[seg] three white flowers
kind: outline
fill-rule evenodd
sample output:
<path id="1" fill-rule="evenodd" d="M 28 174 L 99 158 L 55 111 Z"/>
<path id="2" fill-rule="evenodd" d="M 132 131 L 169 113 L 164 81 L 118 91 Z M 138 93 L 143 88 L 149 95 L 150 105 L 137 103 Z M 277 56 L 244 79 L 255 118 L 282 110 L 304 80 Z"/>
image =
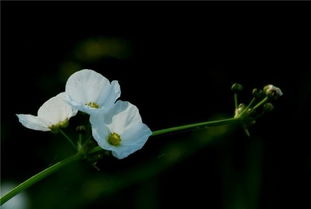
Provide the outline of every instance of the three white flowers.
<path id="1" fill-rule="evenodd" d="M 121 101 L 115 101 L 120 97 L 121 91 L 118 81 L 110 81 L 100 74 L 92 70 L 84 69 L 73 74 L 69 77 L 66 84 L 65 91 L 50 99 L 41 106 L 38 111 L 38 116 L 22 114 L 16 114 L 23 126 L 34 130 L 47 131 L 52 131 L 59 128 L 65 127 L 69 119 L 77 114 L 78 110 L 89 114 L 93 137 L 100 147 L 106 150 L 112 151 L 113 156 L 119 159 L 122 159 L 143 147 L 149 137 L 152 133 L 148 126 L 143 123 L 137 107 L 129 102 Z"/>

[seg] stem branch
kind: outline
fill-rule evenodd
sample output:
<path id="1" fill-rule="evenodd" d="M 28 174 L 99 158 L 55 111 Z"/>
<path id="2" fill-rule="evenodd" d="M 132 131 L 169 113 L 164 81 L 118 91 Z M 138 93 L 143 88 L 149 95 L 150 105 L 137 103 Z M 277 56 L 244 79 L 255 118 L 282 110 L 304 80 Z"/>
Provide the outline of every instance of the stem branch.
<path id="1" fill-rule="evenodd" d="M 17 186 L 7 193 L 0 198 L 0 205 L 4 204 L 7 201 L 16 195 L 20 192 L 26 189 L 37 182 L 43 179 L 49 175 L 55 172 L 69 164 L 78 160 L 82 159 L 83 155 L 81 153 L 77 153 L 77 154 L 67 158 L 47 168 L 33 176 Z M 164 134 L 183 130 L 200 127 L 217 126 L 235 124 L 239 122 L 241 122 L 241 120 L 237 118 L 230 118 L 226 119 L 211 121 L 197 123 L 168 128 L 160 130 L 154 131 L 151 136 L 155 136 Z M 88 154 L 93 154 L 95 153 L 103 150 L 101 147 L 97 146 L 88 152 Z M 60 129 L 60 133 L 62 133 L 65 137 L 74 147 L 76 149 L 75 145 L 74 144 L 70 138 Z"/>

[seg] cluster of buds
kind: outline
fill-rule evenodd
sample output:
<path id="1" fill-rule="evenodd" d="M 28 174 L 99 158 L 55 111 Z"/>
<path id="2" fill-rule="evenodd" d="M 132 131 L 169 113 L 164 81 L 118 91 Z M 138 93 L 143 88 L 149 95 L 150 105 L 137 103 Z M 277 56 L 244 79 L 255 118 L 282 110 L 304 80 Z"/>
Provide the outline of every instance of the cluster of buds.
<path id="1" fill-rule="evenodd" d="M 253 89 L 252 93 L 253 97 L 249 103 L 250 104 L 246 105 L 243 103 L 239 103 L 238 100 L 238 93 L 242 91 L 244 87 L 240 84 L 236 83 L 232 85 L 231 89 L 234 93 L 235 108 L 234 117 L 235 118 L 240 119 L 243 121 L 244 129 L 247 135 L 249 135 L 249 133 L 247 129 L 247 127 L 255 123 L 256 119 L 257 119 L 267 112 L 271 112 L 274 108 L 272 102 L 276 100 L 281 96 L 283 95 L 281 89 L 275 86 L 270 84 L 265 86 L 263 89 L 256 89 L 258 88 Z"/>

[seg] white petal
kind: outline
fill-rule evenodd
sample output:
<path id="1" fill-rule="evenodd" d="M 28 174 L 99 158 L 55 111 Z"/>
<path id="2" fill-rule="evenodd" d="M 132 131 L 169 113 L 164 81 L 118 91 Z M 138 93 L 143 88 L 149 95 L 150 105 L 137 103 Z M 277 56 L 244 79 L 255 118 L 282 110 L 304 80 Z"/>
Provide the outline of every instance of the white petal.
<path id="1" fill-rule="evenodd" d="M 147 141 L 148 137 L 152 135 L 152 132 L 148 126 L 143 123 L 139 123 L 128 127 L 121 136 L 123 144 L 128 145 L 133 145 L 137 146 L 138 145 L 142 147 L 146 141 Z"/>
<path id="2" fill-rule="evenodd" d="M 120 100 L 114 105 L 110 112 L 110 117 L 106 116 L 108 118 L 105 120 L 109 121 L 108 120 L 112 115 L 112 121 L 111 123 L 107 125 L 111 130 L 113 132 L 115 132 L 121 135 L 124 131 L 126 129 L 130 126 L 137 124 L 142 122 L 141 116 L 140 116 L 138 108 L 134 105 L 128 102 L 122 101 Z"/>
<path id="3" fill-rule="evenodd" d="M 131 127 L 134 129 L 130 130 L 127 130 L 121 137 L 121 144 L 122 144 L 119 148 L 119 149 L 112 151 L 112 155 L 119 159 L 122 159 L 139 150 L 143 147 L 152 133 L 150 129 L 145 124 L 141 123 L 134 127 Z"/>
<path id="4" fill-rule="evenodd" d="M 112 155 L 117 158 L 119 159 L 123 159 L 125 158 L 131 154 L 133 153 L 129 152 L 125 149 L 124 150 L 118 149 L 120 150 L 112 151 Z"/>
<path id="5" fill-rule="evenodd" d="M 48 126 L 55 125 L 58 123 L 68 119 L 77 114 L 77 109 L 74 108 L 68 104 L 64 101 L 65 97 L 65 93 L 63 92 L 54 97 L 51 98 L 47 101 L 39 108 L 38 113 L 38 118 L 46 123 Z"/>
<path id="6" fill-rule="evenodd" d="M 71 75 L 67 81 L 65 89 L 66 92 L 70 98 L 78 103 L 82 104 L 86 104 L 90 102 L 94 102 L 99 104 L 97 105 L 101 105 L 101 98 L 106 97 L 109 93 L 109 88 L 110 84 L 109 80 L 100 74 L 92 70 L 84 69 L 85 70 L 78 71 Z"/>
<path id="7" fill-rule="evenodd" d="M 118 148 L 120 149 L 115 150 L 112 152 L 113 156 L 114 156 L 119 159 L 122 159 L 142 148 L 152 133 L 150 129 L 145 124 L 141 123 L 135 126 L 130 130 L 126 130 L 124 134 L 121 137 L 122 142 L 121 140 L 122 145 Z"/>
<path id="8" fill-rule="evenodd" d="M 98 101 L 103 107 L 104 111 L 107 110 L 111 109 L 111 108 L 117 99 L 120 97 L 121 93 L 120 86 L 118 82 L 118 81 L 113 80 L 115 81 L 112 81 L 110 87 L 109 85 L 109 89 L 106 94 L 102 94 L 102 96 Z"/>
<path id="9" fill-rule="evenodd" d="M 89 107 L 89 106 L 82 103 L 79 103 L 73 100 L 68 96 L 66 96 L 64 100 L 66 102 L 75 109 L 80 110 L 82 112 L 83 112 L 87 113 L 91 115 L 92 114 L 96 114 L 102 112 L 103 112 L 102 108 L 97 108 L 99 109 Z"/>
<path id="10" fill-rule="evenodd" d="M 110 133 L 109 129 L 104 124 L 100 123 L 95 123 L 97 124 L 92 124 L 92 133 L 93 137 L 100 147 L 101 147 L 106 150 L 113 150 L 114 148 L 113 146 L 108 143 L 107 138 Z"/>
<path id="11" fill-rule="evenodd" d="M 96 114 L 90 115 L 90 122 L 92 126 L 92 133 L 93 137 L 100 147 L 101 147 L 106 150 L 112 151 L 117 149 L 119 148 L 108 143 L 107 139 L 110 134 L 112 133 L 108 126 L 106 125 L 105 120 L 105 114 L 101 113 L 102 114 Z"/>
<path id="12" fill-rule="evenodd" d="M 20 123 L 27 128 L 35 130 L 44 131 L 50 131 L 50 130 L 46 124 L 37 117 L 32 115 L 26 114 L 16 114 L 18 118 Z"/>

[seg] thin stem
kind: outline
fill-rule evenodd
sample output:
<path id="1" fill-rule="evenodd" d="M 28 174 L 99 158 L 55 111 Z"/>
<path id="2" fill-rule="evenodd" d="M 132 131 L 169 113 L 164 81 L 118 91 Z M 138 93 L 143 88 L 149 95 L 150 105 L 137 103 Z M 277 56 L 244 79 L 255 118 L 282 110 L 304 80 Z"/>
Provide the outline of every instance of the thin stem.
<path id="1" fill-rule="evenodd" d="M 255 96 L 253 99 L 252 97 L 252 99 L 246 109 L 247 109 L 251 108 L 254 104 L 254 103 L 256 100 Z"/>
<path id="2" fill-rule="evenodd" d="M 77 154 L 67 158 L 49 167 L 28 179 L 0 198 L 0 205 L 4 204 L 7 201 L 13 197 L 20 192 L 26 189 L 32 185 L 58 170 L 63 167 L 71 163 L 80 159 L 82 159 L 83 155 L 82 153 L 77 153 Z M 168 128 L 160 130 L 154 131 L 151 136 L 156 136 L 164 134 L 183 130 L 200 127 L 217 126 L 235 124 L 241 122 L 241 120 L 237 118 L 229 118 L 227 119 L 226 119 L 211 121 L 197 123 L 180 126 Z M 93 154 L 103 150 L 101 147 L 97 146 L 88 152 L 88 154 Z M 61 130 L 60 131 L 71 144 L 75 147 L 75 146 L 69 137 Z"/>
<path id="3" fill-rule="evenodd" d="M 78 137 L 77 148 L 78 152 L 82 149 L 83 145 L 82 147 L 82 142 L 83 138 L 81 133 L 78 133 Z"/>
<path id="4" fill-rule="evenodd" d="M 82 134 L 80 132 L 78 135 L 78 144 L 80 144 L 81 146 L 83 139 Z"/>
<path id="5" fill-rule="evenodd" d="M 73 147 L 75 150 L 77 149 L 76 146 L 69 136 L 61 129 L 59 129 L 59 131 L 67 140 Z"/>
<path id="6" fill-rule="evenodd" d="M 2 205 L 3 204 L 16 195 L 20 192 L 26 189 L 32 185 L 48 176 L 53 173 L 64 167 L 69 164 L 78 160 L 82 158 L 82 155 L 80 154 L 76 154 L 61 161 L 47 168 L 33 176 L 17 186 L 7 193 L 3 195 L 0 199 L 0 205 Z"/>
<path id="7" fill-rule="evenodd" d="M 180 126 L 163 129 L 154 131 L 153 132 L 151 136 L 156 136 L 165 134 L 178 131 L 185 130 L 193 128 L 202 127 L 216 126 L 227 125 L 233 124 L 241 122 L 241 120 L 237 118 L 227 118 L 229 119 L 225 119 L 212 121 L 203 122 L 191 124 Z M 94 148 L 87 154 L 93 154 L 104 150 L 100 147 L 98 146 Z"/>
<path id="8" fill-rule="evenodd" d="M 89 143 L 89 142 L 92 138 L 92 134 L 91 137 L 90 135 L 86 141 L 85 139 L 85 143 L 84 141 L 83 146 L 84 146 L 88 145 L 86 144 Z"/>
<path id="9" fill-rule="evenodd" d="M 261 101 L 255 106 L 254 106 L 253 110 L 257 109 L 259 107 L 267 101 L 268 101 L 268 99 L 270 98 L 266 97 Z"/>
<path id="10" fill-rule="evenodd" d="M 236 118 L 228 118 L 230 119 L 226 119 L 211 121 L 203 122 L 191 124 L 180 126 L 168 128 L 160 130 L 154 131 L 152 134 L 152 136 L 155 136 L 164 134 L 172 132 L 184 130 L 194 128 L 200 127 L 205 126 L 203 127 L 213 126 L 217 126 L 233 124 L 239 122 L 240 122 L 240 120 Z"/>
<path id="11" fill-rule="evenodd" d="M 240 116 L 244 114 L 245 112 L 249 110 L 249 107 L 250 109 L 256 100 L 255 96 L 253 99 L 252 97 L 252 99 L 246 108 L 239 114 Z"/>
<path id="12" fill-rule="evenodd" d="M 237 93 L 234 93 L 234 99 L 235 111 L 238 107 L 238 97 Z"/>

